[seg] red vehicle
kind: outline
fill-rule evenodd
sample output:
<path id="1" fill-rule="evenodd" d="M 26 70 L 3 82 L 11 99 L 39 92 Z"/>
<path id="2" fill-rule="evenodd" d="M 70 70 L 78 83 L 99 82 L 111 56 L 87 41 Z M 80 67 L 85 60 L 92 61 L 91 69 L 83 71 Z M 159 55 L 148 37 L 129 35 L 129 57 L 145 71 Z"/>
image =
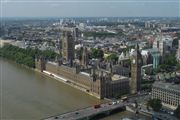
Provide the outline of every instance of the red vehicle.
<path id="1" fill-rule="evenodd" d="M 112 103 L 108 103 L 108 105 L 112 105 Z"/>
<path id="2" fill-rule="evenodd" d="M 95 110 L 96 109 L 101 107 L 99 103 L 98 105 L 94 105 Z"/>

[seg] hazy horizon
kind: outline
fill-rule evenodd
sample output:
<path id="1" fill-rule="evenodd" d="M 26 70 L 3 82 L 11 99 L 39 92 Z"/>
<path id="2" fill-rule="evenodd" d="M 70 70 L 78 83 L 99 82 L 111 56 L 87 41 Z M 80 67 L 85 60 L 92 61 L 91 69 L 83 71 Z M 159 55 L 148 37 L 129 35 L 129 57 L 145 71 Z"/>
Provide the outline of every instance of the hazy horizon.
<path id="1" fill-rule="evenodd" d="M 180 0 L 125 0 L 112 0 L 114 1 L 106 0 L 65 0 L 67 1 L 61 0 L 37 0 L 39 1 L 33 0 L 1 0 L 1 17 L 26 17 L 30 18 L 39 17 L 39 18 L 46 17 L 180 17 Z"/>

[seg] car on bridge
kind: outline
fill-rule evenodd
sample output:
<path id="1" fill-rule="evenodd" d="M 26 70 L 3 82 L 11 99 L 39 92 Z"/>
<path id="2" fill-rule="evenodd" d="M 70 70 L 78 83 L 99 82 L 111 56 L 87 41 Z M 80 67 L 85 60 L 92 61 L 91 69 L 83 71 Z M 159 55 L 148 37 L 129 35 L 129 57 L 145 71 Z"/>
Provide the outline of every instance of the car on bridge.
<path id="1" fill-rule="evenodd" d="M 93 106 L 95 107 L 93 108 L 97 109 L 101 107 L 101 106 L 102 105 L 98 104 Z"/>

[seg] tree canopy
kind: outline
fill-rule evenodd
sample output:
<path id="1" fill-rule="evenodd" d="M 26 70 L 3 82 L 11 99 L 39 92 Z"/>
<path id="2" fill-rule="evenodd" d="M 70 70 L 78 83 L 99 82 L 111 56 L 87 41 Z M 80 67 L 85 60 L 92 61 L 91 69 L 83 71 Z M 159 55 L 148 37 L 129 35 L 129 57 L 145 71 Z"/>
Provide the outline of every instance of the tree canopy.
<path id="1" fill-rule="evenodd" d="M 107 58 L 107 60 L 114 61 L 114 62 L 118 61 L 118 55 L 114 53 L 110 54 Z"/>
<path id="2" fill-rule="evenodd" d="M 179 70 L 180 70 L 180 65 L 179 61 L 176 65 L 176 69 Z"/>
<path id="3" fill-rule="evenodd" d="M 152 99 L 148 101 L 148 105 L 155 111 L 157 112 L 162 108 L 162 104 L 160 99 Z"/>
<path id="4" fill-rule="evenodd" d="M 179 119 L 180 119 L 180 105 L 178 105 L 178 106 L 174 112 L 175 116 Z"/>
<path id="5" fill-rule="evenodd" d="M 178 46 L 179 43 L 178 42 L 180 39 L 180 37 L 179 37 L 175 39 L 174 39 L 172 43 L 173 46 Z"/>
<path id="6" fill-rule="evenodd" d="M 15 61 L 17 63 L 25 65 L 29 67 L 34 68 L 35 66 L 35 57 L 38 56 L 42 56 L 47 59 L 49 60 L 54 59 L 60 54 L 55 53 L 54 51 L 48 50 L 42 51 L 38 49 L 34 49 L 30 48 L 25 49 L 21 48 L 11 45 L 7 44 L 9 45 L 6 45 L 1 48 L 0 49 L 0 57 L 2 57 Z"/>
<path id="7" fill-rule="evenodd" d="M 103 50 L 99 49 L 97 49 L 93 48 L 92 50 L 91 48 L 91 54 L 93 58 L 103 58 L 104 57 L 104 53 Z"/>
<path id="8" fill-rule="evenodd" d="M 159 65 L 159 67 L 158 67 L 156 72 L 163 71 L 161 70 L 165 71 L 164 70 L 169 72 L 173 70 L 173 68 L 174 70 L 173 65 L 174 67 L 178 65 L 178 62 L 177 61 L 174 53 L 167 55 L 164 57 L 164 61 L 163 64 Z"/>
<path id="9" fill-rule="evenodd" d="M 175 54 L 170 54 L 164 57 L 167 59 L 165 59 L 164 64 L 171 66 L 175 66 L 177 62 L 176 59 Z"/>

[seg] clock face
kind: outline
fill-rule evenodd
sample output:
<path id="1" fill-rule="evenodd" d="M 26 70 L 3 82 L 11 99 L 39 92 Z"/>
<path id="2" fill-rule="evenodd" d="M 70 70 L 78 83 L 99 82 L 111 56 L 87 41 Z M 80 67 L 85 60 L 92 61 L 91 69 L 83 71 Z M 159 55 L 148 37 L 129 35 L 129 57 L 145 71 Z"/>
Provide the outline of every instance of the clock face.
<path id="1" fill-rule="evenodd" d="M 135 59 L 133 59 L 132 63 L 135 64 Z"/>

